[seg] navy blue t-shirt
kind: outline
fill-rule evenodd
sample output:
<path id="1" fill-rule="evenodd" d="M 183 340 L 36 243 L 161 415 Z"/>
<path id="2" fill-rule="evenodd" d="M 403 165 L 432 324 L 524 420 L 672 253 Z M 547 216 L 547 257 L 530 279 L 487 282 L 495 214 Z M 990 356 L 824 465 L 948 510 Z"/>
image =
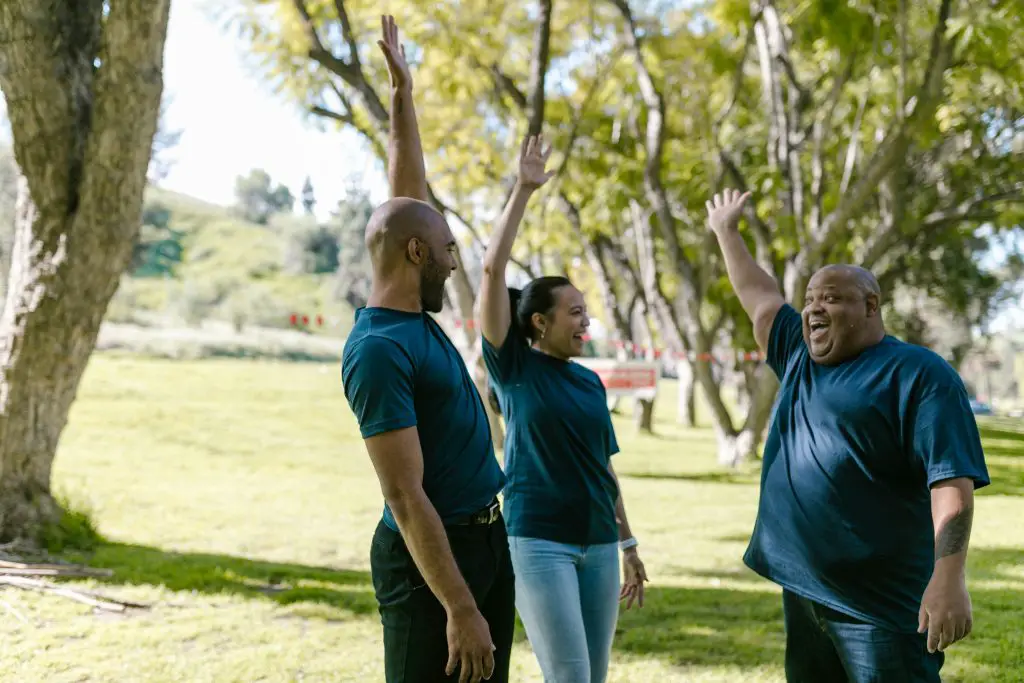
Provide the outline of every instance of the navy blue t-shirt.
<path id="1" fill-rule="evenodd" d="M 342 362 L 342 378 L 345 395 L 357 419 L 363 439 L 387 432 L 412 427 L 417 427 L 424 462 L 423 489 L 444 522 L 449 522 L 482 509 L 493 501 L 504 485 L 505 478 L 494 452 L 488 419 L 482 401 L 462 359 L 452 342 L 430 315 L 379 308 L 364 308 L 357 311 L 355 324 L 345 344 Z M 383 520 L 391 529 L 398 530 L 390 508 L 385 504 Z"/>
<path id="2" fill-rule="evenodd" d="M 777 315 L 770 338 L 766 361 L 781 381 L 775 413 L 765 446 L 757 523 L 743 561 L 755 572 L 802 596 L 883 628 L 909 633 L 917 631 L 920 602 L 934 567 L 934 531 L 931 513 L 930 485 L 949 478 L 968 477 L 980 488 L 990 483 L 977 427 L 963 382 L 953 368 L 933 351 L 889 337 L 850 360 L 829 368 L 812 361 L 802 335 L 802 321 L 796 310 L 786 304 Z"/>
<path id="3" fill-rule="evenodd" d="M 619 490 L 609 468 L 610 457 L 619 451 L 607 404 L 606 389 L 597 374 L 578 363 L 557 359 L 528 347 L 524 340 L 510 332 L 499 350 L 483 339 L 483 356 L 506 423 L 505 468 L 508 479 L 503 504 L 509 535 L 583 545 L 615 542 L 619 539 L 614 509 Z"/>

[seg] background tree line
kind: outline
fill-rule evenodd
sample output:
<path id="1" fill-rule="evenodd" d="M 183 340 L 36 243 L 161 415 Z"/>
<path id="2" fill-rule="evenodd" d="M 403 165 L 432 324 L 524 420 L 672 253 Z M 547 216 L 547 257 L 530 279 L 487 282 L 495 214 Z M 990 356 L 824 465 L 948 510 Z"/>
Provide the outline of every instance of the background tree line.
<path id="1" fill-rule="evenodd" d="M 981 265 L 995 238 L 1020 224 L 1024 185 L 1013 163 L 1024 133 L 1021 18 L 1009 2 L 789 2 L 782 0 L 725 0 L 714 2 L 542 0 L 527 2 L 396 2 L 389 9 L 398 19 L 415 72 L 416 92 L 434 201 L 463 230 L 467 246 L 475 253 L 509 192 L 513 155 L 522 134 L 543 132 L 553 141 L 558 175 L 533 206 L 515 256 L 524 276 L 567 271 L 592 295 L 618 339 L 695 356 L 753 348 L 751 329 L 729 288 L 714 240 L 704 227 L 703 201 L 726 185 L 752 191 L 745 234 L 760 264 L 777 277 L 789 300 L 799 307 L 809 274 L 824 263 L 849 260 L 874 270 L 900 312 L 889 317 L 895 332 L 924 341 L 934 308 L 963 331 L 986 320 L 1020 265 L 1014 254 L 994 268 Z M 358 131 L 383 159 L 387 132 L 387 77 L 376 47 L 380 7 L 360 0 L 250 0 L 221 17 L 248 38 L 253 60 L 282 95 L 315 116 Z M 692 362 L 681 374 L 702 392 L 712 412 L 723 464 L 736 464 L 756 452 L 777 386 L 761 364 Z M 450 285 L 457 316 L 471 318 L 475 289 L 464 267 Z M 727 401 L 723 380 L 740 387 L 740 401 Z M 953 343 L 947 355 L 956 363 L 963 345 Z M 474 331 L 464 330 L 467 344 L 475 345 Z"/>

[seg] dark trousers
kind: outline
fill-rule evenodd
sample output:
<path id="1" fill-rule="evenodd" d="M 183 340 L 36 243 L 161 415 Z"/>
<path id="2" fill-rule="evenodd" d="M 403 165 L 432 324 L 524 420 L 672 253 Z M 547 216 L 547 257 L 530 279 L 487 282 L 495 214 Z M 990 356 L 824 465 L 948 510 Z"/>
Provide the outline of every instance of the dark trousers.
<path id="1" fill-rule="evenodd" d="M 940 683 L 939 673 L 944 661 L 943 652 L 927 653 L 927 634 L 894 632 L 863 622 L 785 590 L 783 596 L 786 636 L 785 668 L 788 683 Z"/>
<path id="2" fill-rule="evenodd" d="M 386 683 L 437 683 L 459 680 L 458 668 L 450 678 L 444 672 L 448 657 L 446 612 L 425 582 L 415 564 L 401 535 L 388 527 L 381 521 L 375 531 L 371 549 L 371 574 L 383 626 Z M 503 518 L 488 525 L 451 526 L 446 528 L 448 539 L 458 566 L 488 624 L 495 651 L 495 669 L 489 683 L 507 683 L 515 616 L 514 575 L 508 548 L 508 540 Z"/>

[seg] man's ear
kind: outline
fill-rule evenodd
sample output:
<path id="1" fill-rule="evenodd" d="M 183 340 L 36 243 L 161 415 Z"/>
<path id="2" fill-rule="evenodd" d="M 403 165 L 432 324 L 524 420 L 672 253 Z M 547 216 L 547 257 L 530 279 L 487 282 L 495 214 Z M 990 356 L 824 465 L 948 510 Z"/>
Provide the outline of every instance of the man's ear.
<path id="1" fill-rule="evenodd" d="M 866 299 L 867 317 L 874 317 L 879 314 L 880 302 L 880 297 L 876 294 L 872 293 L 868 293 L 865 298 Z"/>
<path id="2" fill-rule="evenodd" d="M 416 265 L 420 265 L 424 261 L 426 253 L 426 246 L 417 238 L 413 237 L 407 242 L 406 256 L 409 261 Z"/>

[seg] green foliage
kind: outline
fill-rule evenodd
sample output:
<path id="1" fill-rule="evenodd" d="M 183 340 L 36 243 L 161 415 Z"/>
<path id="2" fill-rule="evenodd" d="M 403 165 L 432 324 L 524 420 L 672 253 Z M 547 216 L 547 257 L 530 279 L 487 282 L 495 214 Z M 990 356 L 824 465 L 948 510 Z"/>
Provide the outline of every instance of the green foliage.
<path id="1" fill-rule="evenodd" d="M 338 237 L 328 226 L 308 223 L 293 227 L 285 234 L 286 246 L 283 258 L 283 266 L 285 271 L 292 274 L 330 274 L 336 272 L 339 266 L 339 252 Z"/>
<path id="2" fill-rule="evenodd" d="M 373 206 L 367 195 L 356 188 L 350 188 L 347 197 L 340 201 L 337 208 L 333 213 L 328 227 L 332 234 L 337 235 L 338 255 L 338 265 L 335 289 L 338 298 L 348 302 L 354 308 L 364 306 L 370 293 L 371 275 L 370 259 L 364 241 L 365 228 L 373 211 Z"/>
<path id="3" fill-rule="evenodd" d="M 66 496 L 57 496 L 60 513 L 58 520 L 44 527 L 41 532 L 40 543 L 47 552 L 56 554 L 71 551 L 90 551 L 106 541 L 96 527 L 93 512 L 74 503 Z"/>
<path id="4" fill-rule="evenodd" d="M 236 181 L 235 192 L 238 212 L 245 220 L 265 226 L 273 215 L 279 213 L 289 213 L 293 210 L 295 199 L 288 188 L 281 184 L 274 184 L 268 173 L 261 169 L 254 169 L 246 176 L 239 176 Z"/>
<path id="5" fill-rule="evenodd" d="M 144 206 L 142 218 L 143 222 L 133 252 L 130 268 L 132 275 L 136 277 L 165 277 L 173 274 L 175 266 L 181 262 L 184 249 L 182 242 L 183 232 L 175 230 L 171 227 L 172 214 L 167 207 L 159 203 L 149 203 Z"/>
<path id="6" fill-rule="evenodd" d="M 754 193 L 755 219 L 743 228 L 797 306 L 812 270 L 828 262 L 855 262 L 874 269 L 889 291 L 925 289 L 966 319 L 982 320 L 998 305 L 1008 269 L 997 272 L 982 261 L 995 234 L 1018 229 L 1024 197 L 1013 145 L 1024 146 L 1024 18 L 1007 3 L 957 3 L 944 31 L 938 24 L 938 3 L 779 0 L 760 4 L 755 17 L 747 0 L 629 2 L 640 51 L 631 50 L 631 32 L 615 2 L 558 1 L 554 5 L 544 92 L 544 132 L 556 151 L 551 162 L 560 172 L 531 203 L 514 252 L 517 261 L 556 269 L 588 251 L 597 237 L 608 238 L 623 259 L 604 263 L 622 320 L 642 272 L 655 274 L 642 296 L 675 303 L 677 320 L 654 325 L 660 346 L 680 337 L 691 345 L 718 330 L 721 345 L 748 350 L 753 342 L 749 323 L 726 280 L 719 250 L 705 229 L 705 200 L 724 187 L 744 186 Z M 397 18 L 410 61 L 429 178 L 445 202 L 457 208 L 483 242 L 479 227 L 494 223 L 507 192 L 531 105 L 538 17 L 535 2 L 448 0 L 440 3 L 396 2 L 385 10 Z M 229 20 L 250 43 L 252 61 L 287 100 L 334 123 L 359 131 L 383 157 L 389 80 L 378 48 L 380 5 L 364 0 L 248 0 L 230 11 Z M 653 234 L 653 263 L 643 262 L 637 237 Z M 648 138 L 662 111 L 665 124 L 661 141 Z M 645 87 L 644 66 L 657 92 Z M 345 31 L 337 8 L 346 11 Z M 588 293 L 594 310 L 598 291 Z"/>

